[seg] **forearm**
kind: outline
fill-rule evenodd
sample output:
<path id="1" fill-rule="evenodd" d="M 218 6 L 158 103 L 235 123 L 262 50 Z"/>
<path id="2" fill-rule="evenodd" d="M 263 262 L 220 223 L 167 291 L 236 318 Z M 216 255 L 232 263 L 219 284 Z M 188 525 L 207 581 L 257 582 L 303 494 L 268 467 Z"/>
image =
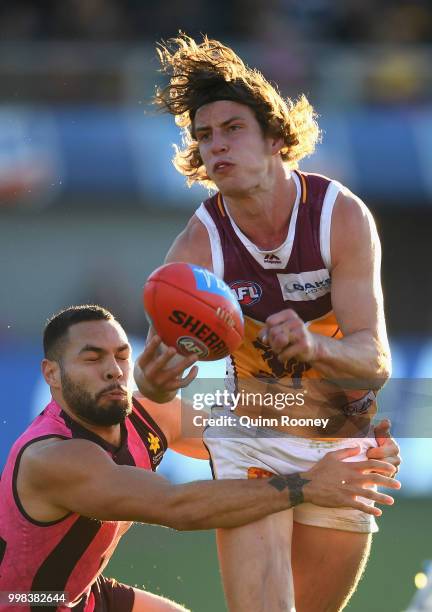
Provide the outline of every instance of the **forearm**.
<path id="1" fill-rule="evenodd" d="M 278 489 L 270 485 L 268 478 L 257 481 L 239 480 L 204 481 L 175 486 L 172 497 L 167 518 L 173 527 L 180 530 L 194 530 L 218 528 L 229 528 L 238 527 L 260 519 L 269 514 L 281 511 L 292 507 L 303 500 L 302 490 L 293 493 L 293 489 L 301 489 L 303 480 L 297 474 L 289 475 L 290 486 Z"/>
<path id="2" fill-rule="evenodd" d="M 30 480 L 41 500 L 62 516 L 67 512 L 74 512 L 90 518 L 108 521 L 134 521 L 164 525 L 180 530 L 188 530 L 237 527 L 304 502 L 330 507 L 353 507 L 378 516 L 380 511 L 356 499 L 359 495 L 384 504 L 393 504 L 393 499 L 365 486 L 376 485 L 399 489 L 399 483 L 374 471 L 388 474 L 387 464 L 374 460 L 351 462 L 343 461 L 359 452 L 358 447 L 329 452 L 306 472 L 287 475 L 275 475 L 264 479 L 206 481 L 177 485 L 170 484 L 166 478 L 147 470 L 131 466 L 117 465 L 94 443 L 82 440 L 61 441 L 49 444 L 31 458 Z M 80 459 L 76 460 L 76 451 L 80 452 Z M 393 467 L 388 465 L 393 474 Z"/>
<path id="3" fill-rule="evenodd" d="M 129 520 L 166 526 L 181 530 L 190 530 L 237 527 L 259 519 L 269 514 L 284 510 L 304 501 L 303 488 L 310 480 L 300 478 L 298 474 L 259 480 L 238 480 L 200 481 L 177 485 L 172 485 L 163 478 L 153 475 L 158 481 L 153 480 L 153 487 L 145 486 L 138 469 L 123 467 L 124 480 L 117 485 L 110 496 L 110 503 L 105 505 L 105 510 L 91 515 L 104 520 Z M 282 478 L 282 484 L 277 480 Z"/>
<path id="4" fill-rule="evenodd" d="M 347 380 L 353 379 L 368 383 L 369 388 L 378 389 L 384 384 L 390 374 L 391 365 L 389 351 L 367 330 L 361 330 L 338 340 L 317 334 L 314 335 L 317 343 L 316 350 L 316 358 L 310 361 L 311 365 L 317 369 L 326 379 Z"/>

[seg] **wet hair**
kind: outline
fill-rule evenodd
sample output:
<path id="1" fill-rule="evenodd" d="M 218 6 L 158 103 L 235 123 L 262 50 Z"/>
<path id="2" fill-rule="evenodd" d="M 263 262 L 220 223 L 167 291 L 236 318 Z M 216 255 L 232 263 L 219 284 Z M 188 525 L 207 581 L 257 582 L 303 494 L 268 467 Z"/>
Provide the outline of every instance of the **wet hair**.
<path id="1" fill-rule="evenodd" d="M 296 168 L 300 160 L 313 153 L 321 134 L 316 119 L 316 113 L 304 94 L 295 101 L 281 96 L 276 87 L 269 83 L 258 70 L 249 68 L 232 49 L 218 41 L 204 36 L 202 42 L 198 43 L 187 35 L 180 33 L 178 37 L 159 44 L 157 50 L 161 65 L 161 71 L 169 76 L 169 84 L 162 88 L 157 88 L 153 102 L 161 110 L 174 116 L 177 124 L 182 128 L 183 142 L 182 148 L 175 146 L 174 164 L 177 170 L 186 177 L 189 185 L 198 182 L 210 188 L 216 187 L 208 177 L 200 155 L 194 131 L 194 118 L 197 110 L 205 104 L 220 100 L 231 100 L 248 106 L 254 113 L 265 136 L 282 138 L 284 144 L 280 152 L 283 161 L 292 168 Z"/>
<path id="2" fill-rule="evenodd" d="M 82 322 L 107 320 L 105 321 L 115 321 L 115 317 L 106 309 L 98 305 L 90 305 L 86 304 L 82 305 L 71 306 L 60 311 L 49 318 L 45 326 L 43 336 L 43 341 L 44 355 L 47 359 L 60 362 L 63 350 L 66 344 L 68 330 L 72 326 Z"/>

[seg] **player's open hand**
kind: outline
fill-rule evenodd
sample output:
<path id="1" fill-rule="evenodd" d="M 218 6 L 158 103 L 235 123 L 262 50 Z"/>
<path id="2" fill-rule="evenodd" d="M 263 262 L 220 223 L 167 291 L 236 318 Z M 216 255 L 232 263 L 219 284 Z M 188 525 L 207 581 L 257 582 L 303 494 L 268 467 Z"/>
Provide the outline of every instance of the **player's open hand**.
<path id="1" fill-rule="evenodd" d="M 391 437 L 390 430 L 391 424 L 388 419 L 381 420 L 375 427 L 374 432 L 378 445 L 379 446 L 370 448 L 367 453 L 367 457 L 371 459 L 377 459 L 385 461 L 393 465 L 394 467 L 394 472 L 393 477 L 397 472 L 401 462 L 400 449 L 395 439 Z"/>
<path id="2" fill-rule="evenodd" d="M 394 501 L 393 497 L 367 487 L 384 487 L 396 490 L 400 488 L 400 482 L 390 477 L 394 472 L 394 466 L 388 463 L 374 459 L 369 459 L 357 462 L 348 462 L 343 460 L 356 455 L 360 452 L 360 446 L 328 452 L 313 468 L 302 474 L 302 478 L 310 481 L 303 488 L 304 500 L 321 506 L 332 507 L 351 507 L 375 516 L 380 516 L 383 512 L 378 508 L 370 505 L 358 498 L 362 497 L 384 505 L 392 505 Z"/>
<path id="3" fill-rule="evenodd" d="M 260 332 L 259 336 L 262 341 L 270 346 L 281 362 L 285 362 L 293 357 L 303 362 L 307 362 L 313 360 L 316 355 L 316 335 L 310 332 L 303 321 L 293 309 L 286 309 L 267 318 L 264 328 Z"/>
<path id="4" fill-rule="evenodd" d="M 134 373 L 135 381 L 140 392 L 145 396 L 156 402 L 164 403 L 172 399 L 178 390 L 187 386 L 194 380 L 198 372 L 198 367 L 193 365 L 199 358 L 195 355 L 185 357 L 181 355 L 172 347 L 164 347 L 159 336 L 154 335 L 147 344 L 144 350 L 135 362 Z M 185 370 L 193 366 L 187 375 L 183 377 Z"/>

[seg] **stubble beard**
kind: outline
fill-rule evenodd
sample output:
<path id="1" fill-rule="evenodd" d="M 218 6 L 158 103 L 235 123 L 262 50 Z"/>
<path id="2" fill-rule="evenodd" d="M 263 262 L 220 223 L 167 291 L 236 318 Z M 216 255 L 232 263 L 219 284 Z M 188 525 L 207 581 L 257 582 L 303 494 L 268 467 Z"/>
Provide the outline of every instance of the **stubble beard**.
<path id="1" fill-rule="evenodd" d="M 62 393 L 65 401 L 74 414 L 90 424 L 102 426 L 111 426 L 123 423 L 128 415 L 132 412 L 132 397 L 130 392 L 121 399 L 114 399 L 110 401 L 105 401 L 103 407 L 99 403 L 104 394 L 109 391 L 119 389 L 119 385 L 115 383 L 107 386 L 99 392 L 93 395 L 81 386 L 77 384 L 61 368 L 61 373 Z"/>

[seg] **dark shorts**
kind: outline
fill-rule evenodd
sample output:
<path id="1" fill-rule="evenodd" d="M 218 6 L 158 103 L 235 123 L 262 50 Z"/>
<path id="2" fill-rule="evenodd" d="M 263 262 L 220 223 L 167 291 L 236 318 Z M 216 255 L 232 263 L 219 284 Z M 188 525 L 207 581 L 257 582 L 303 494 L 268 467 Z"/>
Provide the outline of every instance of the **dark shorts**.
<path id="1" fill-rule="evenodd" d="M 90 595 L 82 612 L 132 612 L 135 596 L 133 588 L 110 578 L 106 578 L 100 575 L 92 586 Z"/>

